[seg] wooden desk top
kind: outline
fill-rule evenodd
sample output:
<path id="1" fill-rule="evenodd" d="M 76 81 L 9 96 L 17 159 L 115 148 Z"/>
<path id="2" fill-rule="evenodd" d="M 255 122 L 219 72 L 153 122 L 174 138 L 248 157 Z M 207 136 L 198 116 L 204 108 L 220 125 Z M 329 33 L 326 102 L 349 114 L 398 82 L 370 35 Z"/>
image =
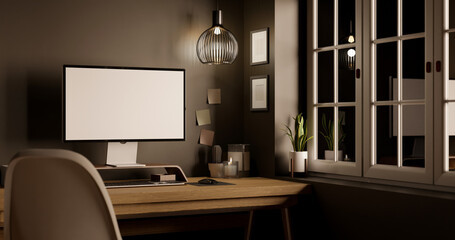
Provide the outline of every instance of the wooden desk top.
<path id="1" fill-rule="evenodd" d="M 142 217 L 153 217 L 198 214 L 222 212 L 246 211 L 266 207 L 278 206 L 295 204 L 296 199 L 297 195 L 310 193 L 311 189 L 308 184 L 272 179 L 256 177 L 249 178 L 217 179 L 219 181 L 236 184 L 234 185 L 195 186 L 189 184 L 181 186 L 142 187 L 130 188 L 113 188 L 107 189 L 114 207 L 115 212 L 118 219 L 128 219 Z M 0 189 L 0 224 L 3 225 L 4 194 L 4 189 Z M 202 177 L 193 177 L 188 178 L 189 182 L 197 182 Z"/>
<path id="2" fill-rule="evenodd" d="M 291 198 L 301 194 L 306 194 L 312 192 L 308 184 L 256 177 L 251 178 L 217 179 L 219 181 L 236 184 L 234 185 L 195 186 L 189 184 L 182 186 L 145 187 L 135 188 L 118 188 L 108 189 L 109 194 L 112 202 L 118 219 L 134 218 L 138 215 L 151 216 L 166 216 L 223 212 L 230 212 L 242 210 L 252 210 L 257 208 L 295 204 L 295 198 L 291 203 Z M 191 177 L 188 182 L 197 182 L 201 177 Z"/>
<path id="3" fill-rule="evenodd" d="M 229 179 L 219 178 L 213 178 L 219 181 L 236 184 L 234 185 L 218 185 L 196 186 L 188 184 L 180 186 L 143 187 L 133 188 L 112 188 L 108 189 L 109 194 L 114 205 L 117 204 L 126 204 L 150 202 L 168 202 L 179 201 L 204 200 L 234 198 L 257 197 L 269 196 L 296 195 L 310 192 L 307 184 L 266 178 L 253 177 L 251 178 L 233 178 Z M 190 183 L 198 181 L 204 177 L 188 177 Z"/>

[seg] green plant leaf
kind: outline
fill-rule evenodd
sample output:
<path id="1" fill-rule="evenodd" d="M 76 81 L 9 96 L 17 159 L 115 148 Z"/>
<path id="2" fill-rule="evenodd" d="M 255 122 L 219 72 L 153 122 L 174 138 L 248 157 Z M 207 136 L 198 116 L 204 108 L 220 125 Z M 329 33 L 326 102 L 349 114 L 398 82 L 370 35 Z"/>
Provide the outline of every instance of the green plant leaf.
<path id="1" fill-rule="evenodd" d="M 295 151 L 304 151 L 306 144 L 312 137 L 308 137 L 308 131 L 306 125 L 306 123 L 302 115 L 302 113 L 300 113 L 295 117 L 293 117 L 294 123 L 294 133 L 289 126 L 286 126 L 286 131 L 285 129 L 286 134 L 289 138 L 292 144 L 294 152 Z"/>
<path id="2" fill-rule="evenodd" d="M 327 120 L 326 116 L 327 115 L 323 114 L 321 120 L 322 127 L 322 131 L 320 131 L 320 133 L 324 138 L 327 144 L 328 150 L 334 150 L 334 138 L 335 134 L 334 130 L 335 126 L 335 122 L 331 120 Z M 338 118 L 338 145 L 341 146 L 341 145 L 344 141 L 346 137 L 346 133 L 343 130 L 342 125 L 343 117 Z"/>

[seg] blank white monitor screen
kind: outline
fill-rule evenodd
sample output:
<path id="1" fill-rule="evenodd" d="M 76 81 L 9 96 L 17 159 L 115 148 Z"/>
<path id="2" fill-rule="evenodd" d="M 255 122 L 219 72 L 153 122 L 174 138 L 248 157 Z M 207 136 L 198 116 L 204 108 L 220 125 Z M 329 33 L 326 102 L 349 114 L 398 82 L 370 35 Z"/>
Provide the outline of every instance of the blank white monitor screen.
<path id="1" fill-rule="evenodd" d="M 170 140 L 185 140 L 185 70 L 181 69 L 122 68 L 110 67 L 75 66 L 64 66 L 64 141 L 95 141 L 99 140 L 110 141 Z"/>

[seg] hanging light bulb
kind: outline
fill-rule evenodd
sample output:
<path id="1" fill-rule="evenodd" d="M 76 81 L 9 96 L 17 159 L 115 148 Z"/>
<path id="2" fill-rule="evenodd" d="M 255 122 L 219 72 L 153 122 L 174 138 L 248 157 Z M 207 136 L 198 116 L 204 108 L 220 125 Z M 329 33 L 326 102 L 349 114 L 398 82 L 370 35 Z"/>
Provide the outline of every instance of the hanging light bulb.
<path id="1" fill-rule="evenodd" d="M 355 49 L 352 49 L 352 48 L 348 50 L 346 54 L 347 54 L 346 59 L 346 66 L 349 70 L 353 70 L 355 67 L 355 57 L 356 53 Z M 347 40 L 349 44 L 350 43 L 354 43 L 355 41 L 354 35 L 352 33 L 352 19 L 350 22 L 350 34 Z"/>
<path id="2" fill-rule="evenodd" d="M 355 41 L 354 37 L 352 33 L 352 19 L 350 22 L 350 34 L 348 38 L 348 43 L 354 43 Z"/>
<path id="3" fill-rule="evenodd" d="M 233 34 L 222 26 L 222 14 L 221 10 L 213 11 L 213 23 L 212 27 L 203 32 L 199 38 L 197 44 L 197 55 L 200 61 L 205 64 L 232 64 L 236 58 L 238 53 L 238 44 L 236 39 Z"/>
<path id="4" fill-rule="evenodd" d="M 215 27 L 214 32 L 215 35 L 220 35 L 221 34 L 221 30 L 220 27 Z"/>
<path id="5" fill-rule="evenodd" d="M 355 67 L 355 57 L 356 53 L 355 49 L 349 49 L 347 52 L 347 60 L 346 58 L 347 67 L 349 70 L 353 70 Z"/>

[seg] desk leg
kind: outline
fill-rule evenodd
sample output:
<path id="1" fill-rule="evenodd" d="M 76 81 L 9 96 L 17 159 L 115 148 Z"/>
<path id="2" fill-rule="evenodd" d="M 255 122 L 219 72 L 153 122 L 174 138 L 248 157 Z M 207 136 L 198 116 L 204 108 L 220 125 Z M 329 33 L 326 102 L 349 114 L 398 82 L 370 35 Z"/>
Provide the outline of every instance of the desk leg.
<path id="1" fill-rule="evenodd" d="M 291 232 L 290 220 L 289 215 L 289 211 L 287 207 L 281 209 L 282 219 L 284 232 L 284 236 L 286 240 L 290 240 L 292 239 Z"/>
<path id="2" fill-rule="evenodd" d="M 250 240 L 251 238 L 251 233 L 253 218 L 253 210 L 250 210 L 249 213 L 249 218 L 247 228 L 245 232 L 245 240 Z"/>

